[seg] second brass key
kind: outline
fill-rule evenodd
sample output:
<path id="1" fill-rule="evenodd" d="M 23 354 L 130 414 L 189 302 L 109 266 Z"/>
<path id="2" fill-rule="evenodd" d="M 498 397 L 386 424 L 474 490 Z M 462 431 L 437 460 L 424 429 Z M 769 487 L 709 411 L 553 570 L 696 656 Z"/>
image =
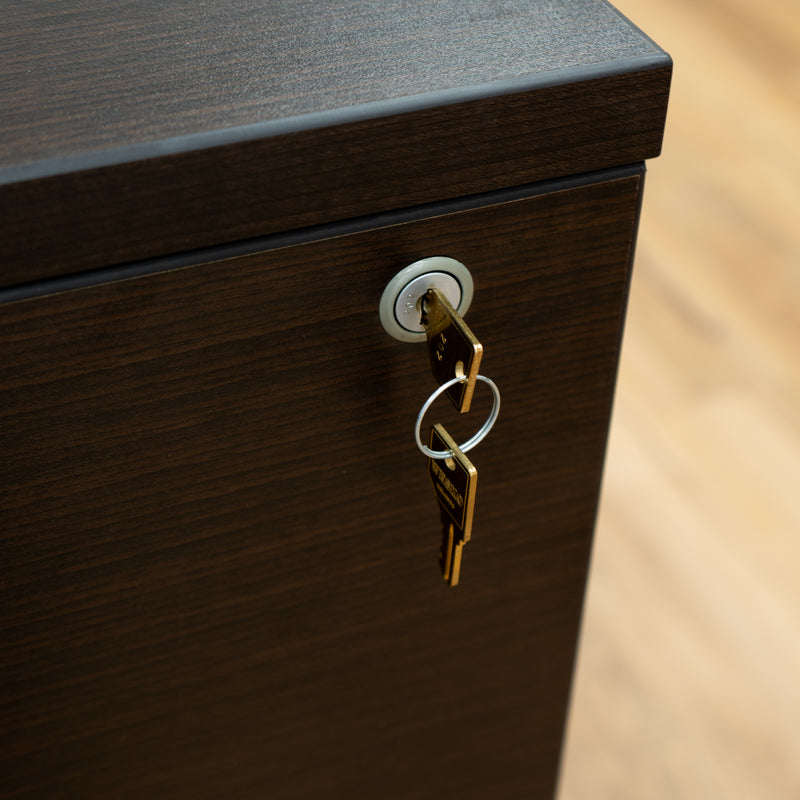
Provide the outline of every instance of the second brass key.
<path id="1" fill-rule="evenodd" d="M 451 458 L 437 459 L 429 458 L 429 474 L 434 487 L 441 514 L 442 538 L 440 565 L 443 577 L 451 587 L 459 584 L 464 545 L 470 540 L 473 520 L 477 482 L 477 470 L 461 451 L 442 425 L 437 424 L 432 427 L 430 435 L 430 448 L 437 451 L 451 450 Z"/>

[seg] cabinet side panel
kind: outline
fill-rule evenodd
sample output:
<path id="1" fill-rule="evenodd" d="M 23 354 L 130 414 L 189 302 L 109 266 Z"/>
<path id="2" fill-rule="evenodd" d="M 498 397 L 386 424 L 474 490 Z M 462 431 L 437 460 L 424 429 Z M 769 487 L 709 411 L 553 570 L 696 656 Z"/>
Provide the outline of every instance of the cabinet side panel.
<path id="1" fill-rule="evenodd" d="M 0 540 L 0 797 L 24 798 L 416 797 L 551 797 L 554 789 L 613 389 L 641 177 L 632 176 L 513 202 L 10 304 L 0 320 L 0 506 L 4 515 Z M 486 347 L 482 368 L 503 390 L 502 412 L 493 433 L 471 454 L 480 478 L 472 541 L 465 550 L 461 586 L 449 590 L 438 573 L 438 506 L 411 431 L 418 409 L 434 387 L 424 347 L 395 342 L 380 327 L 376 309 L 384 284 L 406 263 L 438 253 L 467 263 L 477 284 L 468 321 Z M 427 421 L 440 421 L 460 440 L 481 424 L 491 399 L 479 390 L 471 413 L 460 419 L 444 400 Z"/>

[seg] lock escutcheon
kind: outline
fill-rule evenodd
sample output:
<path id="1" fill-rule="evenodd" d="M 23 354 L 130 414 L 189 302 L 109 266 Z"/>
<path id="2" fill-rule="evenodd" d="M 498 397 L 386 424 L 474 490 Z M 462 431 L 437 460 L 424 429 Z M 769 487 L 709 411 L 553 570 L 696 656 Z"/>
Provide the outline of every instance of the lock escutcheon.
<path id="1" fill-rule="evenodd" d="M 471 303 L 474 285 L 470 272 L 462 263 L 449 257 L 437 256 L 419 260 L 400 271 L 386 286 L 380 301 L 380 319 L 386 331 L 397 340 L 408 342 L 426 342 L 426 332 L 420 321 L 421 313 L 421 299 L 430 288 L 438 288 L 461 316 L 465 314 Z"/>

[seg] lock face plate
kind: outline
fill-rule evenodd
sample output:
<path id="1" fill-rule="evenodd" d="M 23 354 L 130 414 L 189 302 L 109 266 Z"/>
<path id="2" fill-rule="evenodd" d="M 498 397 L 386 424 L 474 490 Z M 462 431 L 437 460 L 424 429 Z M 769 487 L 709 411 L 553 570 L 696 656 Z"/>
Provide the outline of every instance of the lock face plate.
<path id="1" fill-rule="evenodd" d="M 457 308 L 461 300 L 462 293 L 460 284 L 451 274 L 442 272 L 430 272 L 415 278 L 401 290 L 397 297 L 395 304 L 395 318 L 400 325 L 407 330 L 414 332 L 425 332 L 425 328 L 421 322 L 421 301 L 429 289 L 436 288 L 443 292 L 451 306 Z"/>
<path id="2" fill-rule="evenodd" d="M 427 337 L 421 322 L 421 299 L 430 288 L 440 289 L 460 315 L 464 316 L 471 303 L 474 285 L 470 271 L 460 262 L 449 257 L 437 256 L 417 261 L 400 271 L 387 285 L 382 295 L 379 308 L 380 318 L 384 328 L 392 337 L 404 342 L 425 342 Z"/>

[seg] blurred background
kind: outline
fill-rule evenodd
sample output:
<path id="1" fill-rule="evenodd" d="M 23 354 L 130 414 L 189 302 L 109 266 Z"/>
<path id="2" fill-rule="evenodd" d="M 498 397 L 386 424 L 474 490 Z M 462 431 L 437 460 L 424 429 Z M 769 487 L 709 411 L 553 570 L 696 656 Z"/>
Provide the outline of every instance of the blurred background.
<path id="1" fill-rule="evenodd" d="M 675 67 L 663 155 L 650 163 L 577 672 L 558 800 L 678 798 L 800 798 L 800 2 L 789 0 L 613 0 L 617 7 L 673 56 Z"/>

